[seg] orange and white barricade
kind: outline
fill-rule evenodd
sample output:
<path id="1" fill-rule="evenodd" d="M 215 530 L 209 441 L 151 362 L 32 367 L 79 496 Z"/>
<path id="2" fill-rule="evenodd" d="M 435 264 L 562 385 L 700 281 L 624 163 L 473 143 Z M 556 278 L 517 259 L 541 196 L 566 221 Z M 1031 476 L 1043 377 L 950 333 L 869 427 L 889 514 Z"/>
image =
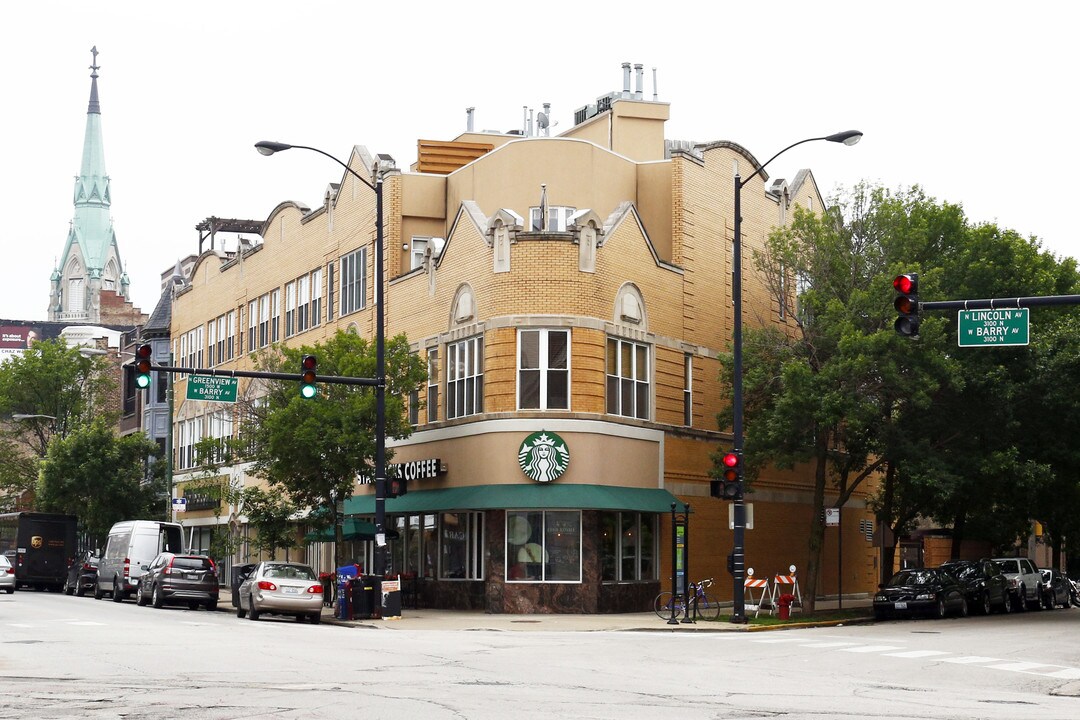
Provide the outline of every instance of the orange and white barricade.
<path id="1" fill-rule="evenodd" d="M 769 594 L 770 590 L 770 584 L 768 579 L 755 579 L 753 576 L 753 569 L 748 567 L 747 574 L 744 580 L 744 606 L 747 611 L 754 610 L 756 618 L 763 607 L 770 598 Z M 760 590 L 759 596 L 755 599 L 754 592 Z"/>
<path id="2" fill-rule="evenodd" d="M 795 566 L 791 566 L 789 575 L 776 574 L 773 579 L 770 601 L 772 608 L 770 614 L 774 613 L 782 595 L 791 595 L 793 599 L 790 603 L 791 608 L 802 608 L 802 602 L 801 595 L 795 570 Z"/>

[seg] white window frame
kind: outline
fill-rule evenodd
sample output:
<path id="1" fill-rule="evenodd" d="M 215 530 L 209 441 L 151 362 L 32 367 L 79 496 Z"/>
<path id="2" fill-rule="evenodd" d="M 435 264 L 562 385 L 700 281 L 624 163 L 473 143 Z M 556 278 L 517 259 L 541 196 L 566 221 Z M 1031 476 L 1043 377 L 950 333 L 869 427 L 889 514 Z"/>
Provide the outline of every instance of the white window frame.
<path id="1" fill-rule="evenodd" d="M 484 353 L 483 336 L 481 335 L 446 345 L 446 411 L 445 416 L 447 420 L 477 414 L 483 412 L 483 393 Z"/>
<path id="2" fill-rule="evenodd" d="M 297 305 L 296 330 L 298 333 L 307 331 L 310 326 L 309 320 L 310 302 L 310 279 L 309 275 L 303 275 L 297 281 Z"/>
<path id="3" fill-rule="evenodd" d="M 367 255 L 367 248 L 363 247 L 340 258 L 341 268 L 339 281 L 341 286 L 340 299 L 341 305 L 339 315 L 343 316 L 364 309 L 366 305 L 367 277 L 366 273 Z"/>
<path id="4" fill-rule="evenodd" d="M 577 212 L 577 208 L 566 206 L 548 206 L 547 211 L 548 221 L 546 231 L 540 225 L 540 206 L 530 207 L 529 215 L 530 221 L 530 228 L 532 232 L 566 232 L 568 229 L 568 222 L 570 217 Z"/>
<path id="5" fill-rule="evenodd" d="M 292 281 L 285 285 L 285 337 L 287 338 L 296 334 L 296 282 Z"/>
<path id="6" fill-rule="evenodd" d="M 311 295 L 310 328 L 318 327 L 322 321 L 321 315 L 322 309 L 322 267 L 314 269 L 310 274 Z"/>
<path id="7" fill-rule="evenodd" d="M 570 330 L 566 328 L 523 328 L 518 331 L 517 345 L 516 406 L 518 410 L 570 410 L 571 402 L 571 373 L 572 339 Z M 538 407 L 522 407 L 522 373 L 539 371 Z M 548 366 L 549 348 L 549 338 L 555 334 L 564 334 L 566 338 L 566 364 L 564 368 L 552 368 Z M 549 379 L 556 373 L 566 373 L 566 407 L 552 407 L 549 389 Z M 538 335 L 538 368 L 522 367 L 522 358 L 523 336 L 534 333 Z"/>
<path id="8" fill-rule="evenodd" d="M 605 355 L 606 389 L 606 410 L 607 414 L 646 420 L 650 419 L 652 402 L 651 368 L 652 364 L 651 356 L 652 352 L 651 346 L 622 338 L 609 336 L 607 340 L 607 351 Z M 643 385 L 645 390 L 645 408 L 639 408 L 639 390 Z M 630 368 L 625 368 L 624 347 L 629 347 Z M 615 349 L 614 357 L 615 363 L 614 374 L 611 365 L 611 348 L 614 343 Z M 631 390 L 629 399 L 625 398 L 626 393 L 624 387 L 628 382 Z M 644 371 L 639 368 L 643 358 L 645 365 Z"/>

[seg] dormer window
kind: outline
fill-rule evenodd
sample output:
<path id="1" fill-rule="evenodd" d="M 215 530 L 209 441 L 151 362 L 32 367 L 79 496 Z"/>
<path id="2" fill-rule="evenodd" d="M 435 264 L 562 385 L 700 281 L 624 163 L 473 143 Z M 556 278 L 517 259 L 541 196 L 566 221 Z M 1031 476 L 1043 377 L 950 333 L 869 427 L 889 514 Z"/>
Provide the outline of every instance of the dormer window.
<path id="1" fill-rule="evenodd" d="M 564 206 L 547 206 L 547 224 L 546 228 L 542 226 L 541 219 L 541 207 L 530 207 L 530 229 L 534 232 L 541 232 L 545 231 L 554 232 L 566 232 L 568 229 L 568 219 L 576 212 L 576 208 Z"/>

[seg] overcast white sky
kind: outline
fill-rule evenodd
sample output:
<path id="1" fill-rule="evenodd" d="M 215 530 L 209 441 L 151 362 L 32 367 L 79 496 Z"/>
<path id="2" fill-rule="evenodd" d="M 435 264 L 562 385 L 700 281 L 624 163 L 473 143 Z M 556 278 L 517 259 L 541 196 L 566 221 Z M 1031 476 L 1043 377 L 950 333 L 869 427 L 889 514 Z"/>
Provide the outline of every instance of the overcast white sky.
<path id="1" fill-rule="evenodd" d="M 308 151 L 263 158 L 251 146 L 263 139 L 315 146 L 344 159 L 355 143 L 394 157 L 403 169 L 415 160 L 417 139 L 451 139 L 465 129 L 467 107 L 475 107 L 476 129 L 520 128 L 523 108 L 551 102 L 555 134 L 571 126 L 575 109 L 622 87 L 622 61 L 646 65 L 645 97 L 653 94 L 652 67 L 657 68 L 659 99 L 671 104 L 668 138 L 737 141 L 763 162 L 791 142 L 853 127 L 866 134 L 854 148 L 816 142 L 791 150 L 767 168 L 771 177 L 792 177 L 799 168 L 810 167 L 825 195 L 865 180 L 896 188 L 919 184 L 938 200 L 960 203 L 972 221 L 991 221 L 1038 239 L 1058 255 L 1080 256 L 1072 175 L 1079 165 L 1076 38 L 1080 6 L 1074 3 L 958 2 L 682 2 L 425 2 L 226 1 L 74 3 L 37 0 L 6 5 L 0 33 L 0 127 L 4 144 L 0 191 L 8 206 L 0 287 L 0 318 L 45 319 L 51 271 L 63 248 L 72 211 L 73 180 L 79 171 L 90 83 L 90 47 L 97 45 L 106 166 L 112 179 L 114 225 L 136 304 L 149 313 L 160 295 L 159 274 L 198 247 L 195 224 L 210 216 L 264 220 L 279 202 L 295 199 L 316 207 L 328 183 L 341 180 L 341 168 Z"/>

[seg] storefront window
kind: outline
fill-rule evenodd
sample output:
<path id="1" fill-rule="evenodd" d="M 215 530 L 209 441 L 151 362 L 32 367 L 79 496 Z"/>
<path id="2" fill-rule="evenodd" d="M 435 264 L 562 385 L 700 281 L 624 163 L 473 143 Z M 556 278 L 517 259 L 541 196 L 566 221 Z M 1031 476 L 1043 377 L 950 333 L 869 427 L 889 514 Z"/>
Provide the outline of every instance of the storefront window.
<path id="1" fill-rule="evenodd" d="M 617 555 L 619 530 L 618 525 L 619 513 L 600 513 L 600 525 L 601 537 L 600 544 L 601 566 L 601 581 L 616 581 L 618 577 L 616 559 Z"/>
<path id="2" fill-rule="evenodd" d="M 620 513 L 601 513 L 600 519 L 601 537 L 600 549 L 601 555 L 601 577 L 604 582 L 652 580 L 657 578 L 656 515 L 626 512 Z"/>
<path id="3" fill-rule="evenodd" d="M 483 531 L 482 514 L 477 512 L 453 512 L 440 514 L 440 560 L 439 577 L 445 579 L 483 579 L 482 563 Z"/>
<path id="4" fill-rule="evenodd" d="M 533 582 L 581 582 L 581 511 L 508 511 L 506 536 L 507 558 L 507 580 Z"/>

